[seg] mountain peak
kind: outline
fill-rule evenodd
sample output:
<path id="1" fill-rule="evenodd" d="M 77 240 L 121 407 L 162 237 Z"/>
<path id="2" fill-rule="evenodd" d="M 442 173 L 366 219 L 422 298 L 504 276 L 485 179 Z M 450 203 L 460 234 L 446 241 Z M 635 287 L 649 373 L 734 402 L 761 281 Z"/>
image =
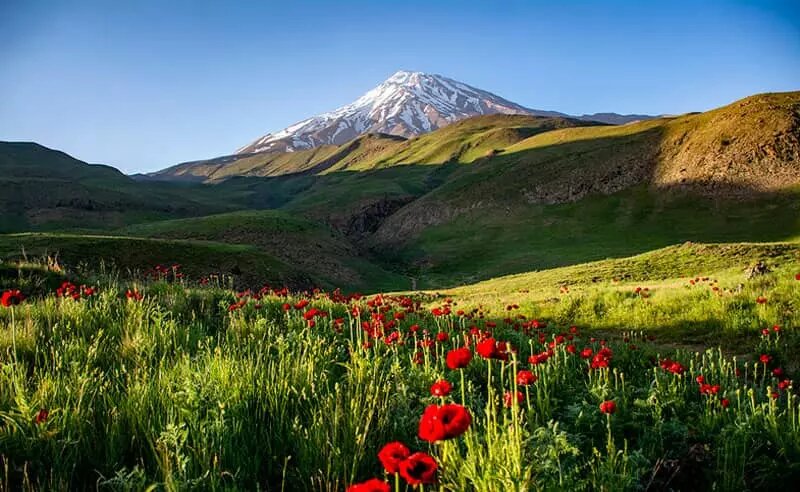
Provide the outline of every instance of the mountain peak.
<path id="1" fill-rule="evenodd" d="M 340 144 L 366 133 L 381 133 L 409 137 L 432 131 L 453 122 L 472 116 L 497 113 L 510 114 L 538 114 L 536 112 L 495 95 L 443 76 L 414 71 L 400 70 L 350 104 L 296 123 L 279 132 L 268 134 L 240 149 L 236 153 L 251 153 L 269 151 L 294 151 L 329 144 Z"/>
<path id="2" fill-rule="evenodd" d="M 491 114 L 521 114 L 552 117 L 567 117 L 563 113 L 530 109 L 488 92 L 440 75 L 415 71 L 399 70 L 384 81 L 351 103 L 335 110 L 300 121 L 276 133 L 269 133 L 236 151 L 237 155 L 262 152 L 290 152 L 326 145 L 339 145 L 366 133 L 381 133 L 405 137 L 411 137 L 432 131 L 468 117 Z M 616 124 L 649 118 L 643 115 L 618 115 L 610 113 L 574 117 L 578 119 Z"/>

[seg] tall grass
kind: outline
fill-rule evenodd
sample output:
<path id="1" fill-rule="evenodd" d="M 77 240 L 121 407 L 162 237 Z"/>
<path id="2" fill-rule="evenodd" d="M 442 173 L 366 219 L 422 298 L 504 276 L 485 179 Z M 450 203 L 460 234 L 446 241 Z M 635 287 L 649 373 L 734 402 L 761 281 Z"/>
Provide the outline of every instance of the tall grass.
<path id="1" fill-rule="evenodd" d="M 99 293 L 76 301 L 47 294 L 0 312 L 0 486 L 5 490 L 99 489 L 108 490 L 343 490 L 354 482 L 382 474 L 376 455 L 386 442 L 398 440 L 434 456 L 440 466 L 436 488 L 443 490 L 617 490 L 685 488 L 728 490 L 770 490 L 800 476 L 800 407 L 791 387 L 778 388 L 774 367 L 793 368 L 798 313 L 795 305 L 799 282 L 780 271 L 745 289 L 720 297 L 708 289 L 690 288 L 645 297 L 618 289 L 596 290 L 537 313 L 549 328 L 512 315 L 507 321 L 454 314 L 433 315 L 398 297 L 340 302 L 322 294 L 243 296 L 243 304 L 232 290 L 165 282 L 126 284 L 113 275 L 96 278 Z M 474 418 L 468 432 L 458 438 L 429 445 L 417 437 L 417 425 L 424 406 L 443 401 L 429 394 L 431 382 L 447 378 L 455 389 L 446 400 L 465 404 Z M 648 341 L 647 334 L 703 322 L 711 329 L 750 334 L 742 338 L 751 356 L 736 360 L 721 350 L 675 351 Z M 464 370 L 446 368 L 446 351 L 466 344 L 474 350 L 477 330 L 509 342 L 516 350 L 506 361 L 475 358 Z M 588 347 L 595 353 L 605 346 L 613 351 L 610 367 L 591 369 L 579 352 Z M 517 373 L 529 368 L 538 380 L 527 387 L 517 383 Z M 667 355 L 685 368 L 676 374 L 658 367 Z M 696 377 L 721 387 L 716 394 L 701 394 Z M 625 326 L 636 330 L 609 337 L 609 331 L 591 332 L 592 325 L 603 330 Z M 597 405 L 610 400 L 618 405 L 615 414 L 602 415 Z M 144 290 L 143 300 L 125 299 L 124 292 L 133 287 Z M 529 355 L 551 351 L 545 362 L 530 363 Z M 783 330 L 760 335 L 758 330 L 780 323 Z M 755 292 L 770 298 L 765 305 L 752 300 Z M 312 307 L 327 314 L 304 317 Z M 307 307 L 293 307 L 301 298 L 310 301 Z M 520 391 L 522 401 L 504 397 Z M 759 362 L 760 354 L 770 355 L 770 363 Z"/>

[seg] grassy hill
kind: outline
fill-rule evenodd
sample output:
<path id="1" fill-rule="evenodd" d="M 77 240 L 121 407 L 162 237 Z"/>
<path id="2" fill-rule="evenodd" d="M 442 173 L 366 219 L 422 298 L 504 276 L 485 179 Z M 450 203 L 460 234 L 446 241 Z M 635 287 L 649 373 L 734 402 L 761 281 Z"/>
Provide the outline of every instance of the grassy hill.
<path id="1" fill-rule="evenodd" d="M 285 283 L 296 288 L 306 288 L 321 280 L 254 246 L 203 241 L 149 239 L 106 235 L 44 233 L 0 234 L 0 257 L 3 261 L 14 262 L 51 256 L 60 263 L 78 271 L 96 271 L 102 262 L 110 270 L 115 270 L 124 275 L 141 275 L 147 270 L 159 264 L 165 265 L 180 264 L 185 273 L 195 278 L 212 274 L 224 275 L 235 278 L 237 286 L 256 286 L 264 282 L 280 285 Z"/>
<path id="2" fill-rule="evenodd" d="M 591 125 L 595 123 L 571 119 L 498 114 L 470 118 L 454 123 L 436 131 L 410 139 L 385 134 L 366 134 L 339 146 L 329 145 L 293 152 L 272 152 L 227 156 L 209 160 L 183 163 L 149 175 L 153 179 L 215 182 L 236 176 L 261 177 L 272 177 L 296 173 L 313 174 L 322 174 L 340 171 L 366 171 L 404 164 L 424 164 L 467 163 L 488 156 L 538 133 L 560 128 Z"/>
<path id="3" fill-rule="evenodd" d="M 773 243 L 687 243 L 660 249 L 630 257 L 605 260 L 500 277 L 478 283 L 435 292 L 430 305 L 436 305 L 444 297 L 452 298 L 463 310 L 479 306 L 487 316 L 503 317 L 506 305 L 519 305 L 521 313 L 530 317 L 586 326 L 614 333 L 642 330 L 652 332 L 665 342 L 682 344 L 722 345 L 735 352 L 740 350 L 743 340 L 756 338 L 762 328 L 776 324 L 787 327 L 800 325 L 800 315 L 796 303 L 800 288 L 796 275 L 800 274 L 800 242 L 777 242 Z M 750 279 L 749 272 L 759 261 L 768 267 L 768 273 Z M 760 296 L 769 296 L 764 306 L 755 301 Z M 644 296 L 635 290 L 647 288 Z M 740 312 L 735 318 L 729 315 L 734 311 Z"/>
<path id="4" fill-rule="evenodd" d="M 711 112 L 619 126 L 567 128 L 534 135 L 475 165 L 457 168 L 441 185 L 389 216 L 372 238 L 375 249 L 394 252 L 396 261 L 410 266 L 437 285 L 449 281 L 473 281 L 502 274 L 632 254 L 685 241 L 736 241 L 785 240 L 800 236 L 798 193 L 800 186 L 800 92 L 754 96 Z M 467 269 L 480 260 L 481 269 Z M 454 278 L 453 272 L 470 273 Z"/>
<path id="5" fill-rule="evenodd" d="M 109 166 L 91 165 L 73 158 L 64 153 L 32 143 L 20 143 L 0 142 L 0 232 L 64 229 L 106 229 L 131 223 L 180 216 L 198 215 L 228 210 L 232 207 L 205 190 L 154 183 L 137 182 Z"/>
<path id="6" fill-rule="evenodd" d="M 237 245 L 249 245 L 278 258 L 287 264 L 320 280 L 327 286 L 346 286 L 353 289 L 394 289 L 407 287 L 410 283 L 409 279 L 381 268 L 368 260 L 343 236 L 324 225 L 294 216 L 282 211 L 265 210 L 261 211 L 245 211 L 202 217 L 154 222 L 133 226 L 116 231 L 119 235 L 129 236 L 208 241 Z"/>
<path id="7" fill-rule="evenodd" d="M 163 174 L 188 179 L 168 181 L 134 181 L 104 166 L 91 166 L 57 152 L 27 144 L 2 144 L 5 187 L 0 192 L 0 231 L 51 230 L 117 231 L 143 236 L 256 245 L 312 274 L 316 270 L 327 281 L 357 288 L 401 285 L 413 276 L 421 287 L 446 287 L 515 273 L 631 255 L 684 242 L 786 241 L 800 236 L 800 92 L 755 95 L 713 111 L 616 126 L 590 124 L 569 119 L 500 115 L 471 118 L 410 140 L 382 135 L 365 135 L 345 144 L 291 153 L 261 153 L 179 165 Z M 198 220 L 146 225 L 164 220 L 237 211 L 272 209 L 273 213 L 237 214 Z M 277 220 L 309 226 L 299 236 L 280 229 Z M 310 247 L 288 251 L 286 243 L 309 243 Z"/>

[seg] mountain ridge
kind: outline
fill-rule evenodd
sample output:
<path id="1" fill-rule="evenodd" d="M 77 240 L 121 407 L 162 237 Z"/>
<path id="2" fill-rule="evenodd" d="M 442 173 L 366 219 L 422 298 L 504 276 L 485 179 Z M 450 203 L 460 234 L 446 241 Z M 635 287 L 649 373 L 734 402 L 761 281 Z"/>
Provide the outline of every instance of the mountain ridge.
<path id="1" fill-rule="evenodd" d="M 269 133 L 238 149 L 235 154 L 245 154 L 269 151 L 285 151 L 290 152 L 328 144 L 341 144 L 365 133 L 383 133 L 408 137 L 418 136 L 468 117 L 489 114 L 520 114 L 550 117 L 561 117 L 618 124 L 651 117 L 646 115 L 621 115 L 614 113 L 598 113 L 591 115 L 571 116 L 562 112 L 532 109 L 510 101 L 488 91 L 480 89 L 441 75 L 401 70 L 351 103 L 334 110 L 299 121 L 275 133 Z"/>

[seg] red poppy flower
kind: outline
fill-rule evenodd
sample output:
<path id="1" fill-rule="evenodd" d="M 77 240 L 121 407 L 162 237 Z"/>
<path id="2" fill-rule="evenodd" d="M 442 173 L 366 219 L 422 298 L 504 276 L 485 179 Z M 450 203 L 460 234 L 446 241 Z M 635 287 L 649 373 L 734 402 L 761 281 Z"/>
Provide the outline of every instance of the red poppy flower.
<path id="1" fill-rule="evenodd" d="M 47 421 L 47 420 L 49 416 L 49 411 L 45 409 L 40 409 L 35 418 L 35 423 L 37 424 L 41 424 Z"/>
<path id="2" fill-rule="evenodd" d="M 799 281 L 800 281 L 800 273 L 798 273 L 795 275 L 795 279 Z"/>
<path id="3" fill-rule="evenodd" d="M 766 364 L 767 364 L 771 361 L 772 357 L 770 355 L 766 354 L 762 354 L 759 359 L 761 363 Z"/>
<path id="4" fill-rule="evenodd" d="M 126 292 L 126 298 L 132 300 L 139 301 L 143 299 L 143 294 L 141 294 L 138 290 L 134 289 L 128 289 Z"/>
<path id="5" fill-rule="evenodd" d="M 582 350 L 580 354 L 581 358 L 586 359 L 592 358 L 593 352 L 592 348 L 587 347 Z"/>
<path id="6" fill-rule="evenodd" d="M 441 406 L 433 405 L 429 405 L 425 410 L 420 420 L 418 434 L 421 439 L 430 442 L 434 442 L 457 437 L 463 434 L 469 428 L 472 419 L 468 410 L 463 406 L 456 404 L 446 404 Z"/>
<path id="7" fill-rule="evenodd" d="M 724 398 L 720 400 L 720 403 L 723 408 L 728 408 L 730 404 L 730 401 L 726 398 Z"/>
<path id="8" fill-rule="evenodd" d="M 763 296 L 759 296 L 756 298 L 756 302 L 759 304 L 766 304 L 767 300 L 767 298 Z"/>
<path id="9" fill-rule="evenodd" d="M 469 348 L 464 347 L 455 349 L 449 351 L 446 357 L 446 364 L 451 370 L 466 368 L 472 359 L 472 353 Z"/>
<path id="10" fill-rule="evenodd" d="M 25 300 L 25 296 L 18 290 L 6 290 L 0 298 L 0 304 L 5 307 L 9 307 L 18 305 Z"/>
<path id="11" fill-rule="evenodd" d="M 421 452 L 416 452 L 400 463 L 399 471 L 401 476 L 412 486 L 422 484 L 430 484 L 434 482 L 436 477 L 436 473 L 438 466 L 435 460 L 428 454 Z"/>
<path id="12" fill-rule="evenodd" d="M 701 384 L 699 390 L 701 394 L 711 395 L 713 394 L 714 395 L 718 394 L 721 389 L 721 386 L 719 385 Z"/>
<path id="13" fill-rule="evenodd" d="M 481 357 L 488 359 L 493 358 L 496 354 L 496 343 L 495 339 L 490 337 L 480 342 L 476 345 L 476 350 Z"/>
<path id="14" fill-rule="evenodd" d="M 778 388 L 781 390 L 786 390 L 791 384 L 791 380 L 787 379 L 784 379 L 778 383 Z"/>
<path id="15" fill-rule="evenodd" d="M 505 407 L 510 408 L 514 405 L 514 397 L 512 391 L 507 391 L 504 395 L 504 403 Z M 518 391 L 516 393 L 516 398 L 517 404 L 522 404 L 524 400 L 524 396 L 522 392 Z"/>
<path id="16" fill-rule="evenodd" d="M 696 382 L 699 384 L 703 384 L 705 383 L 705 379 L 703 375 L 698 375 L 696 378 Z"/>
<path id="17" fill-rule="evenodd" d="M 449 336 L 447 332 L 438 332 L 436 336 L 437 341 L 440 342 L 444 342 L 448 340 L 449 340 Z"/>
<path id="18" fill-rule="evenodd" d="M 347 488 L 347 492 L 390 492 L 391 488 L 387 482 L 374 478 L 361 483 L 354 484 Z"/>
<path id="19" fill-rule="evenodd" d="M 452 384 L 445 380 L 441 380 L 436 382 L 432 385 L 430 389 L 431 395 L 439 397 L 443 397 L 449 395 L 452 390 Z"/>
<path id="20" fill-rule="evenodd" d="M 400 463 L 409 457 L 410 453 L 409 449 L 405 445 L 400 442 L 390 442 L 385 445 L 378 454 L 378 457 L 380 461 L 387 473 L 392 474 L 399 472 Z"/>
<path id="21" fill-rule="evenodd" d="M 517 384 L 522 386 L 526 386 L 535 383 L 539 378 L 529 370 L 520 370 L 517 374 Z"/>
<path id="22" fill-rule="evenodd" d="M 614 401 L 608 400 L 603 402 L 599 405 L 599 407 L 600 411 L 605 414 L 612 414 L 616 412 L 616 404 Z"/>
<path id="23" fill-rule="evenodd" d="M 668 372 L 675 374 L 682 374 L 685 370 L 684 366 L 678 362 L 674 361 L 670 359 L 664 359 L 660 364 L 663 369 Z"/>

